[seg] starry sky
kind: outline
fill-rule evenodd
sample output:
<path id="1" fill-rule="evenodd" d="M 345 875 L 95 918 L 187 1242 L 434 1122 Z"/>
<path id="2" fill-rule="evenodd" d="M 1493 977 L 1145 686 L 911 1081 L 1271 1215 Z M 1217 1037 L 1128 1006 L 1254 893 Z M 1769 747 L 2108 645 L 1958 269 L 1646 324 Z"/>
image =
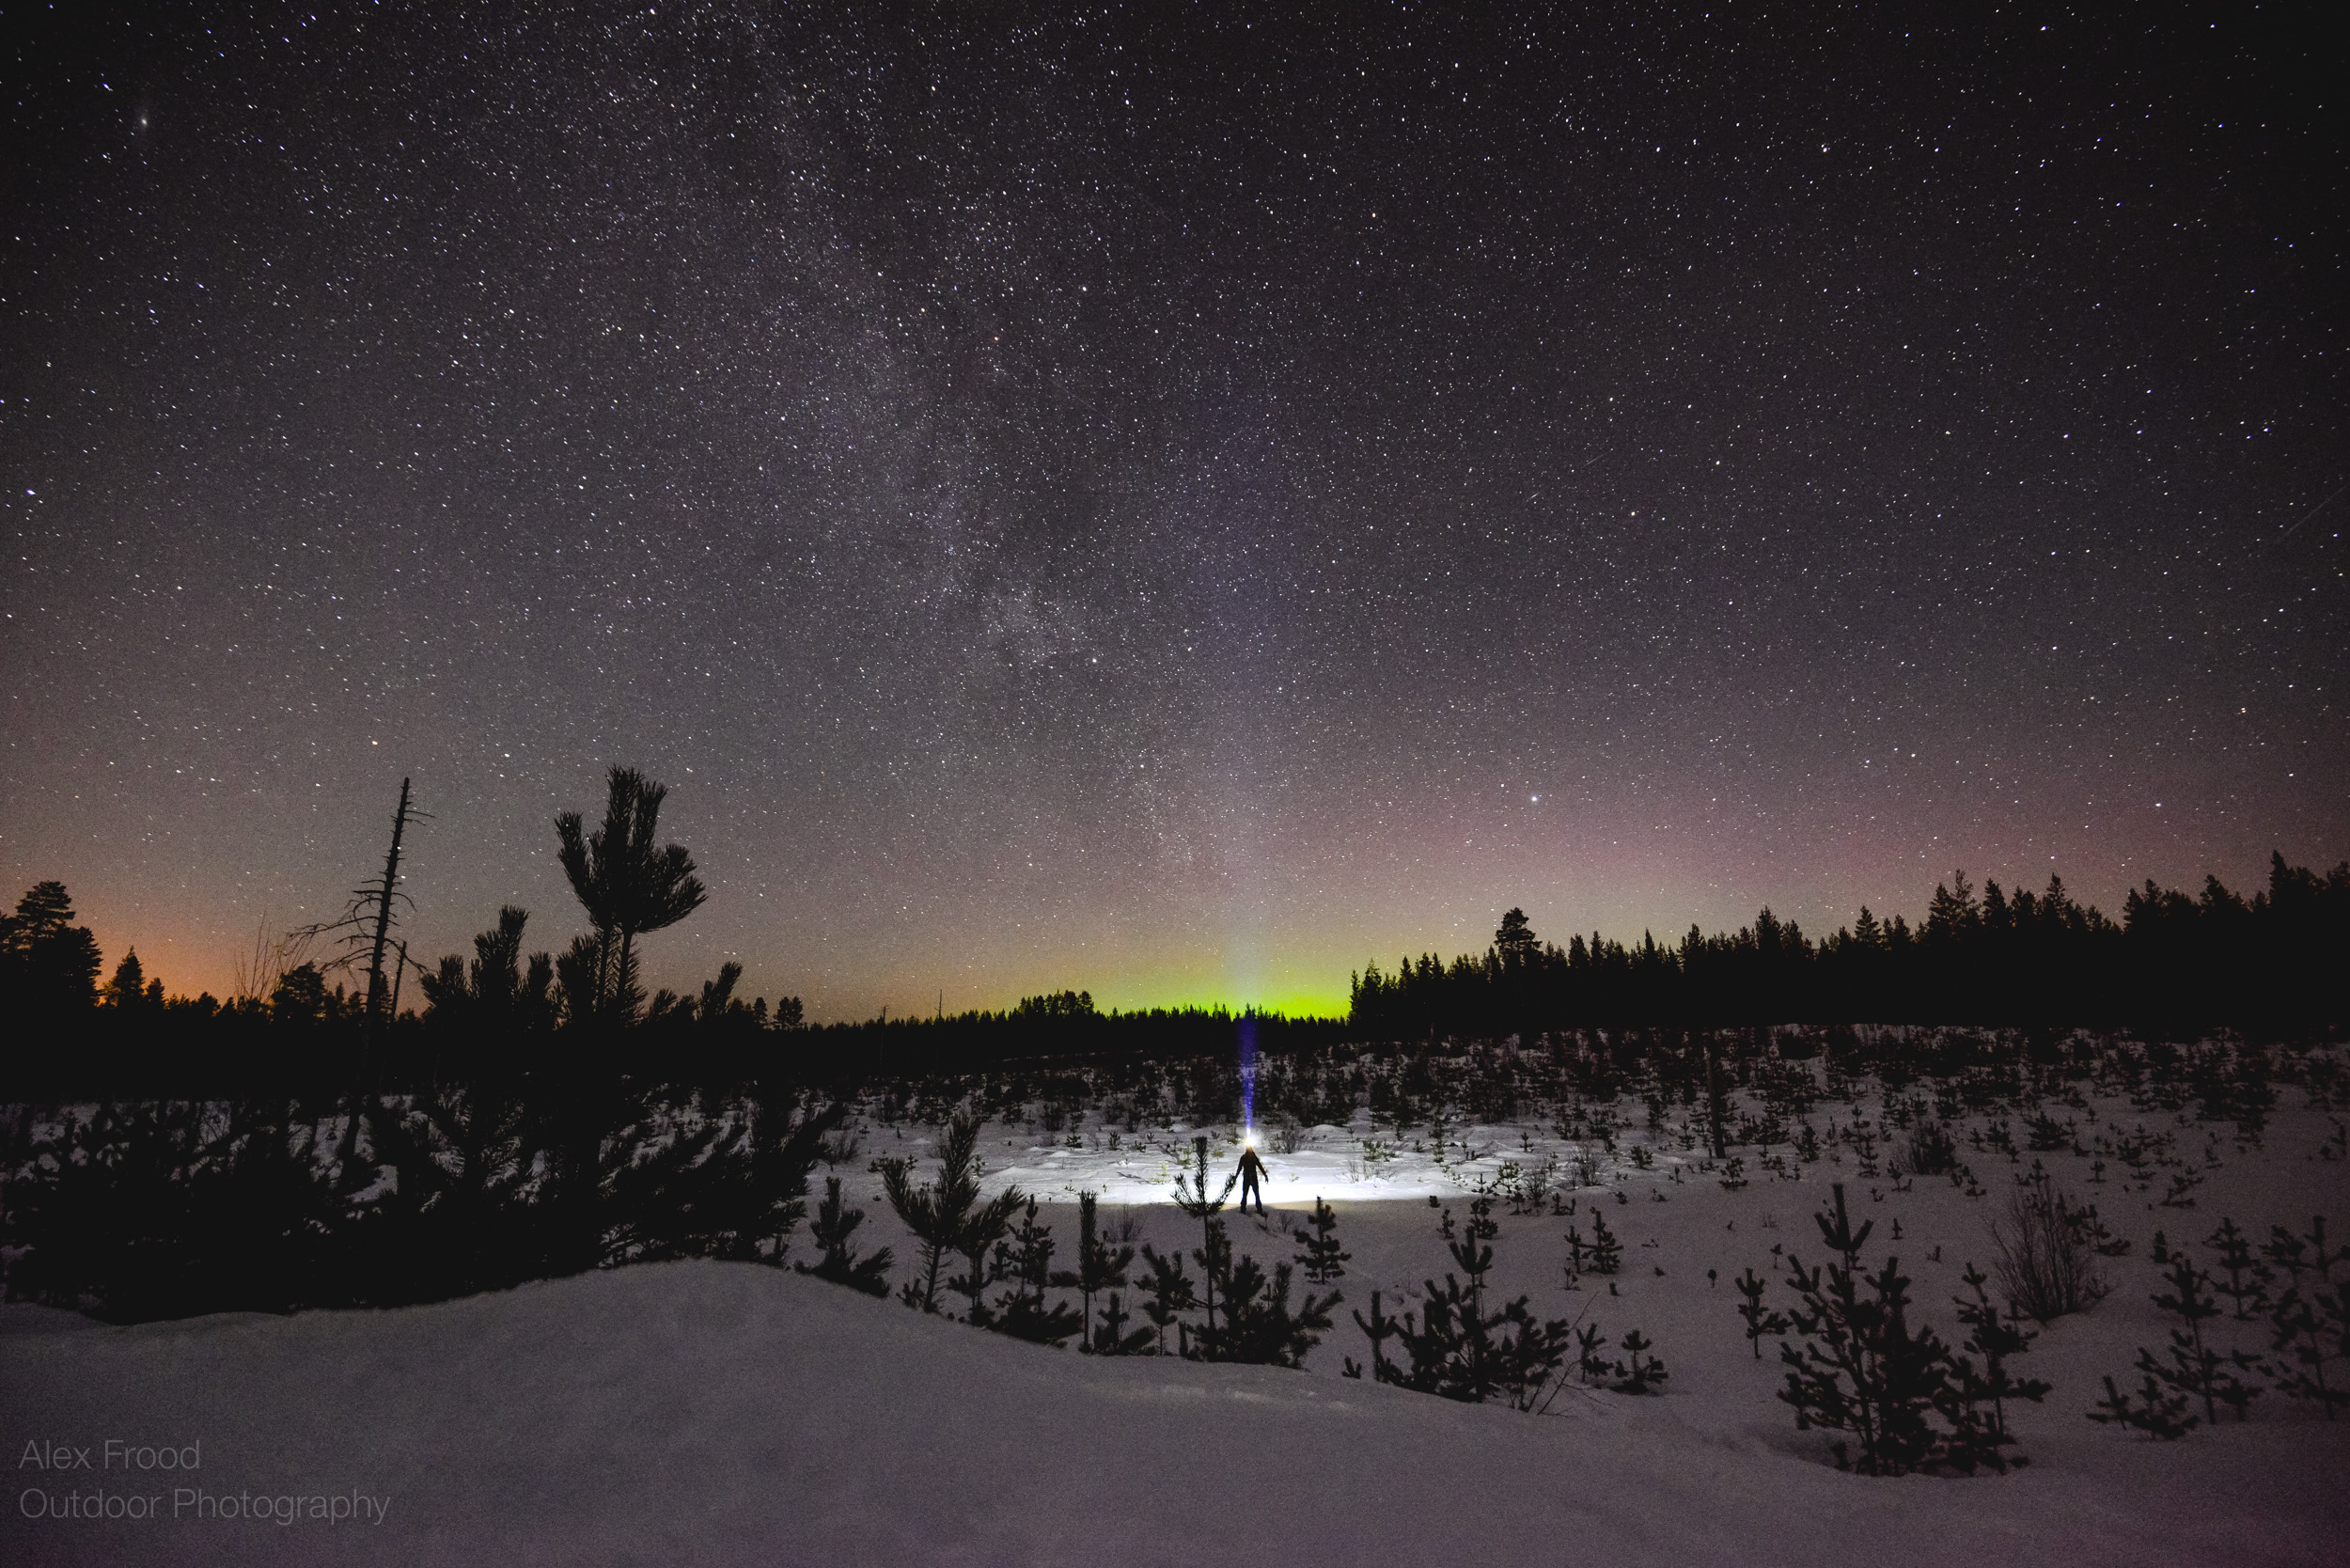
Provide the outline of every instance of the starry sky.
<path id="1" fill-rule="evenodd" d="M 2297 8 L 2112 8 L 1262 6 L 187 5 L 11 13 L 0 260 L 0 876 L 64 879 L 112 959 L 129 943 L 175 991 L 225 990 L 256 933 L 329 917 L 378 862 L 401 777 L 431 814 L 409 844 L 415 951 L 451 951 L 514 901 L 550 949 L 582 926 L 554 857 L 553 813 L 600 810 L 603 770 L 628 762 L 672 786 L 663 824 L 700 863 L 710 903 L 647 945 L 650 980 L 683 988 L 738 957 L 747 993 L 802 995 L 815 1019 L 987 1006 L 1068 985 L 1120 1006 L 1217 1000 L 1327 1009 L 1365 958 L 1481 948 L 1512 903 L 1545 935 L 1735 927 L 1764 902 L 1819 933 L 1871 907 L 1915 917 L 1951 870 L 2037 886 L 2053 871 L 2110 911 L 2137 880 L 2258 882 L 2271 849 L 2326 866 L 2350 853 L 2343 130 L 2337 55 Z"/>

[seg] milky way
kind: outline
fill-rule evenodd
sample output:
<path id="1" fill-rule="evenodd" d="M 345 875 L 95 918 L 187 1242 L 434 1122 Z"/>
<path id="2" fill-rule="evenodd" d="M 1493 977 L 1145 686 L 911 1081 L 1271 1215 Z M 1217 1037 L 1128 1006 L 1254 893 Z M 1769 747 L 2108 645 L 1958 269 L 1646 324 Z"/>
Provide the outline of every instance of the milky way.
<path id="1" fill-rule="evenodd" d="M 188 5 L 17 44 L 3 270 L 0 873 L 65 880 L 111 956 L 131 942 L 175 990 L 222 989 L 256 929 L 324 917 L 372 866 L 403 776 L 430 811 L 409 865 L 416 951 L 451 950 L 513 900 L 549 948 L 580 924 L 552 853 L 555 810 L 595 808 L 614 761 L 670 783 L 665 824 L 704 868 L 710 905 L 650 945 L 650 979 L 680 986 L 739 956 L 751 992 L 802 994 L 815 1017 L 995 1004 L 1062 984 L 1122 1004 L 1214 998 L 1329 1004 L 1363 959 L 1480 946 L 1512 903 L 1545 936 L 1741 924 L 1764 902 L 1818 933 L 1871 906 L 1913 914 L 1952 869 L 2037 887 L 2052 870 L 2109 909 L 2136 880 L 2257 882 L 2271 848 L 2326 865 L 2350 852 L 2350 739 L 2344 736 L 2344 135 L 2317 42 L 2258 12 L 2171 24 L 2137 10 L 1914 27 L 1916 7 L 1746 20 L 1536 7 L 1490 24 L 1420 8 L 894 8 L 341 6 L 276 13 Z"/>

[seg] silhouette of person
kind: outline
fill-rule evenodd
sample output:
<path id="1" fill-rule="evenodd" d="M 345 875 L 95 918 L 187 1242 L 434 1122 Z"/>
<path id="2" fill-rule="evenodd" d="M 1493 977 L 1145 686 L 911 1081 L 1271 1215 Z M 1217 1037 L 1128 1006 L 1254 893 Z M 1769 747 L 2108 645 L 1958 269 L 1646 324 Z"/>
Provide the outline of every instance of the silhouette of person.
<path id="1" fill-rule="evenodd" d="M 1260 1184 L 1261 1178 L 1265 1174 L 1266 1168 L 1252 1146 L 1245 1147 L 1239 1164 L 1239 1171 L 1242 1181 L 1241 1212 L 1245 1214 L 1251 1195 L 1255 1196 L 1260 1216 L 1265 1215 L 1266 1210 Z"/>

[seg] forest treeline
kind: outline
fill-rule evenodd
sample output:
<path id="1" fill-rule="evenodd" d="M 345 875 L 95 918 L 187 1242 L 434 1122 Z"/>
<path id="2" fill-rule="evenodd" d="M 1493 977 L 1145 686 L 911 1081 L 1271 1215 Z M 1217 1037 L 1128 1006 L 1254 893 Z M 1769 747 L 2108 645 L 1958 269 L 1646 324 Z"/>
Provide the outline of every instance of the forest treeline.
<path id="1" fill-rule="evenodd" d="M 1079 990 L 1024 998 L 1006 1010 L 808 1025 L 799 997 L 741 996 L 742 964 L 728 961 L 693 994 L 643 988 L 641 940 L 687 919 L 707 899 L 688 851 L 657 841 L 666 787 L 629 768 L 612 769 L 601 823 L 566 811 L 554 821 L 558 858 L 588 927 L 559 949 L 530 951 L 531 913 L 508 905 L 463 953 L 413 960 L 398 933 L 402 836 L 415 819 L 404 784 L 382 872 L 354 890 L 343 918 L 287 934 L 247 966 L 246 987 L 235 997 L 171 996 L 131 949 L 102 985 L 104 955 L 60 882 L 37 884 L 0 922 L 0 1010 L 21 1026 L 0 1051 L 0 1098 L 290 1092 L 313 1098 L 408 1091 L 445 1082 L 611 1079 L 719 1087 L 843 1086 L 879 1075 L 963 1071 L 1036 1056 L 1170 1058 L 1230 1053 L 1241 1015 L 1274 1053 L 1342 1039 L 1344 1022 L 1194 1008 L 1104 1011 Z"/>
<path id="2" fill-rule="evenodd" d="M 2073 899 L 2054 875 L 2043 892 L 2009 892 L 1988 880 L 1979 896 L 1963 872 L 1935 887 L 1921 927 L 1860 909 L 1856 921 L 1817 941 L 1766 907 L 1738 933 L 1705 934 L 1694 924 L 1676 945 L 1573 936 L 1564 948 L 1539 939 L 1521 911 L 1510 910 L 1483 954 L 1401 959 L 1391 971 L 1371 964 L 1352 980 L 1351 1031 L 1360 1039 L 1496 1038 L 1593 1026 L 1869 1022 L 2053 1025 L 2122 1024 L 2172 1031 L 2219 1024 L 2293 1029 L 2342 1024 L 2350 1008 L 2350 861 L 2322 875 L 2273 853 L 2267 886 L 2247 897 L 2208 875 L 2199 896 L 2147 883 L 2126 895 L 2120 922 Z"/>
<path id="3" fill-rule="evenodd" d="M 2267 886 L 2246 897 L 2208 877 L 2199 896 L 2147 884 L 2127 896 L 2119 923 L 2072 899 L 2056 878 L 2038 895 L 1986 883 L 1979 898 L 1963 874 L 1935 889 L 1920 927 L 1870 912 L 1818 942 L 1766 908 L 1736 933 L 1688 933 L 1674 946 L 1574 935 L 1563 948 L 1539 938 L 1520 910 L 1509 911 L 1487 951 L 1443 960 L 1432 953 L 1355 975 L 1345 1018 L 1291 1018 L 1200 1008 L 1105 1012 L 1080 990 L 1026 998 L 1006 1010 L 809 1025 L 798 997 L 742 997 L 742 965 L 728 962 L 691 995 L 642 987 L 641 941 L 688 918 L 707 898 L 686 849 L 657 841 L 665 787 L 628 768 L 612 769 L 601 823 L 566 811 L 555 820 L 557 854 L 588 927 L 560 949 L 530 951 L 531 914 L 509 905 L 462 952 L 421 962 L 398 935 L 402 835 L 415 819 L 404 785 L 385 862 L 338 920 L 293 933 L 230 1000 L 173 996 L 127 951 L 102 984 L 103 954 L 59 882 L 39 883 L 0 921 L 0 1013 L 16 1025 L 0 1055 L 0 1095 L 395 1092 L 443 1082 L 619 1076 L 677 1084 L 842 1086 L 883 1075 L 965 1071 L 1036 1057 L 1174 1058 L 1229 1052 L 1244 1021 L 1272 1055 L 1340 1043 L 1493 1039 L 1606 1026 L 1881 1022 L 2304 1028 L 2341 1024 L 2350 1012 L 2350 861 L 2323 875 L 2273 855 Z"/>
<path id="4" fill-rule="evenodd" d="M 449 955 L 417 978 L 422 1004 L 370 1022 L 364 994 L 313 960 L 281 972 L 268 990 L 229 999 L 170 995 L 129 950 L 106 981 L 95 935 L 73 922 L 69 891 L 52 881 L 26 892 L 14 916 L 0 916 L 0 1010 L 23 1026 L 0 1053 L 0 1099 L 86 1093 L 200 1095 L 271 1090 L 336 1097 L 355 1086 L 393 1093 L 444 1081 L 545 1079 L 591 1071 L 681 1084 L 844 1086 L 877 1075 L 964 1071 L 1034 1057 L 1125 1057 L 1165 1059 L 1230 1052 L 1240 1018 L 1247 1017 L 1268 1053 L 1345 1039 L 1345 1021 L 1236 1012 L 1219 1006 L 1104 1011 L 1081 991 L 1026 997 L 1009 1009 L 807 1025 L 799 999 L 739 996 L 740 964 L 729 961 L 693 996 L 663 991 L 598 1006 L 591 980 L 558 979 L 558 960 L 523 952 L 528 915 L 512 906 L 475 939 L 473 955 Z"/>

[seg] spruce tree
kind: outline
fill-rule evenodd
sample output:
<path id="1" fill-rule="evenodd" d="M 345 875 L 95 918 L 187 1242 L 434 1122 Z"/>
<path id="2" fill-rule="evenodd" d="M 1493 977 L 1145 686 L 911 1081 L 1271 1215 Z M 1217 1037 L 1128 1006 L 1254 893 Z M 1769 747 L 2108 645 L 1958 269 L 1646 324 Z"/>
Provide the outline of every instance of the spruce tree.
<path id="1" fill-rule="evenodd" d="M 104 989 L 104 999 L 107 1005 L 118 1011 L 136 1011 L 146 1003 L 148 986 L 142 964 L 133 949 L 127 951 Z"/>
<path id="2" fill-rule="evenodd" d="M 43 881 L 24 893 L 11 916 L 0 917 L 0 1006 L 15 1020 L 47 1023 L 80 1014 L 95 1005 L 103 956 L 90 929 L 70 924 L 75 917 L 66 886 L 60 882 Z"/>

